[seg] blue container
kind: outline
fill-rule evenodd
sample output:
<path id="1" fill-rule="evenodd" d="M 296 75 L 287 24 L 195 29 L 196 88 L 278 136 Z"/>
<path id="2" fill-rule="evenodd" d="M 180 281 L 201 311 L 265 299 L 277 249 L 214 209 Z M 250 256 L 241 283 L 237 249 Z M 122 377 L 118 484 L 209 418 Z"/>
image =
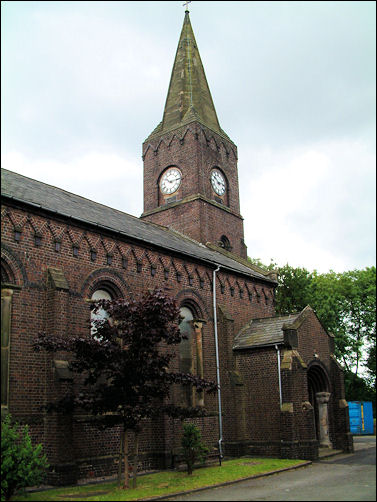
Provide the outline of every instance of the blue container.
<path id="1" fill-rule="evenodd" d="M 350 423 L 350 432 L 355 435 L 370 434 L 374 434 L 373 417 L 372 402 L 351 401 L 353 402 L 348 402 Z"/>

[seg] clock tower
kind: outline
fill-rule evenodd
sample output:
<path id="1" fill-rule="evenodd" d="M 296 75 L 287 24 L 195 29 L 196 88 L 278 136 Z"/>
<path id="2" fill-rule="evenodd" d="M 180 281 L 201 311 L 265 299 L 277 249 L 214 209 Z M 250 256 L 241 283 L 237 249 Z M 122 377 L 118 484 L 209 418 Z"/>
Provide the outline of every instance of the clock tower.
<path id="1" fill-rule="evenodd" d="M 187 9 L 175 58 L 162 120 L 143 144 L 144 180 L 144 211 L 141 218 L 147 221 L 166 226 L 206 245 L 218 246 L 243 258 L 248 257 L 244 242 L 243 219 L 240 213 L 237 161 L 237 147 L 220 127 L 193 32 Z"/>

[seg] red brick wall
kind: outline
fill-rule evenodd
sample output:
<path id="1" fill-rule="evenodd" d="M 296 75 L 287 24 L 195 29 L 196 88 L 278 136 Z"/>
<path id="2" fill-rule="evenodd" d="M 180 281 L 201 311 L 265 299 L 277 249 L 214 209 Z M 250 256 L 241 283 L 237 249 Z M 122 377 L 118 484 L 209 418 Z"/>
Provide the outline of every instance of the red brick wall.
<path id="1" fill-rule="evenodd" d="M 169 226 L 201 242 L 218 242 L 224 233 L 229 239 L 235 253 L 246 258 L 246 249 L 243 242 L 243 221 L 240 212 L 237 160 L 237 149 L 235 145 L 196 123 L 189 126 L 150 140 L 143 145 L 144 172 L 144 218 L 155 223 Z M 182 171 L 182 184 L 174 195 L 177 199 L 169 208 L 150 214 L 150 212 L 165 205 L 166 197 L 162 196 L 159 189 L 159 181 L 162 174 L 170 166 L 177 166 Z M 215 166 L 222 171 L 227 182 L 227 191 L 221 199 L 223 203 L 215 202 L 216 195 L 212 188 L 210 181 L 211 171 Z M 202 200 L 180 205 L 179 201 L 200 194 Z"/>
<path id="2" fill-rule="evenodd" d="M 134 297 L 155 286 L 162 287 L 180 303 L 193 304 L 196 315 L 206 321 L 203 332 L 204 378 L 216 380 L 215 354 L 212 301 L 212 270 L 198 262 L 183 259 L 152 248 L 143 247 L 124 240 L 115 239 L 111 234 L 101 234 L 60 218 L 51 218 L 41 212 L 27 211 L 19 207 L 4 206 L 2 221 L 2 256 L 12 270 L 20 289 L 14 289 L 11 324 L 10 375 L 10 397 L 9 410 L 15 418 L 30 424 L 33 440 L 43 442 L 51 464 L 56 471 L 50 475 L 50 481 L 56 484 L 74 482 L 76 477 L 96 476 L 116 472 L 119 430 L 99 432 L 85 423 L 82 416 L 76 415 L 72 417 L 45 416 L 39 406 L 64 394 L 75 382 L 59 380 L 53 362 L 54 358 L 67 358 L 66 353 L 55 356 L 32 352 L 32 342 L 37 333 L 44 330 L 58 332 L 66 336 L 79 333 L 89 335 L 89 305 L 85 300 L 104 282 L 121 296 Z M 269 316 L 274 312 L 272 285 L 221 271 L 217 275 L 217 298 L 233 318 L 235 333 L 252 317 Z M 146 424 L 141 440 L 142 462 L 145 467 L 167 465 L 171 460 L 171 454 L 180 438 L 175 434 L 181 424 L 166 419 L 154 424 Z M 205 439 L 211 447 L 218 441 L 217 396 L 206 396 L 205 403 L 213 415 L 199 421 Z M 57 289 L 48 277 L 48 266 L 62 270 L 67 283 L 67 288 Z M 225 345 L 220 332 L 220 361 L 230 361 L 229 339 Z M 232 391 L 222 368 L 224 380 L 224 400 Z M 15 227 L 21 230 L 21 241 L 15 242 Z M 232 419 L 229 418 L 226 433 L 232 435 Z M 91 248 L 97 251 L 96 261 L 91 261 Z M 40 247 L 35 245 L 35 233 L 41 237 Z M 237 415 L 236 409 L 228 409 L 229 417 Z M 73 245 L 78 246 L 78 257 L 73 256 Z M 107 254 L 112 254 L 112 265 L 107 264 Z M 60 241 L 60 249 L 56 252 L 54 243 Z M 254 293 L 250 301 L 248 290 Z M 126 268 L 122 257 L 127 260 Z"/>
<path id="3" fill-rule="evenodd" d="M 328 388 L 323 390 L 330 392 L 330 397 L 328 405 L 330 439 L 334 447 L 349 452 L 353 452 L 353 443 L 349 428 L 349 416 L 348 407 L 345 399 L 344 380 L 343 371 L 335 359 L 334 354 L 334 339 L 331 335 L 327 334 L 313 311 L 309 311 L 309 313 L 300 327 L 298 331 L 299 351 L 305 362 L 309 368 L 316 366 L 325 374 L 328 384 Z"/>
<path id="4" fill-rule="evenodd" d="M 237 401 L 242 403 L 241 409 L 237 410 L 237 413 L 245 415 L 242 434 L 247 444 L 252 445 L 255 454 L 278 455 L 280 435 L 280 414 L 279 393 L 278 374 L 276 352 L 272 347 L 268 349 L 261 349 L 237 351 L 236 356 L 236 368 L 242 377 L 243 386 L 235 387 L 238 396 Z"/>
<path id="5" fill-rule="evenodd" d="M 310 311 L 298 330 L 298 349 L 301 356 L 307 365 L 311 362 L 317 359 L 321 361 L 326 367 L 328 372 L 330 369 L 330 359 L 332 339 L 326 332 L 313 311 Z"/>
<path id="6" fill-rule="evenodd" d="M 317 374 L 325 383 L 316 390 L 330 392 L 330 400 L 328 405 L 330 438 L 334 447 L 352 451 L 352 439 L 349 434 L 348 413 L 344 397 L 344 387 L 342 371 L 336 363 L 332 354 L 334 344 L 333 339 L 326 332 L 313 311 L 308 309 L 302 322 L 297 330 L 298 347 L 280 347 L 282 366 L 281 370 L 282 402 L 283 406 L 280 410 L 277 355 L 275 347 L 257 348 L 235 352 L 235 360 L 228 356 L 228 373 L 224 380 L 229 382 L 230 393 L 224 400 L 224 427 L 227 432 L 227 449 L 240 454 L 269 455 L 296 458 L 316 459 L 318 455 L 318 443 L 315 426 L 315 410 L 309 402 L 308 371 L 315 365 Z M 231 369 L 242 377 L 232 386 Z M 232 320 L 225 320 L 225 315 L 222 324 L 230 326 Z M 232 412 L 232 408 L 237 410 L 237 417 Z"/>

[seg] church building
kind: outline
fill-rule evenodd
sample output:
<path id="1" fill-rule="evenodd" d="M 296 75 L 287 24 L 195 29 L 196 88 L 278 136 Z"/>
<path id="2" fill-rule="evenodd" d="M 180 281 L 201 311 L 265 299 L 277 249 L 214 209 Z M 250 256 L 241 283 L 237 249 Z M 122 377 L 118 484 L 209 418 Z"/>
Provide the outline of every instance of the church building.
<path id="1" fill-rule="evenodd" d="M 248 260 L 240 209 L 237 147 L 220 126 L 203 67 L 187 10 L 173 67 L 162 120 L 143 143 L 142 156 L 144 167 L 144 210 L 139 218 L 2 168 L 1 299 L 2 303 L 1 338 L 1 412 L 29 425 L 33 442 L 43 444 L 50 466 L 48 483 L 58 485 L 75 483 L 80 479 L 117 473 L 120 428 L 100 431 L 90 424 L 87 416 L 76 412 L 70 415 L 48 414 L 41 407 L 61 396 L 77 385 L 64 355 L 32 351 L 32 344 L 39 332 L 55 333 L 68 337 L 75 333 L 90 337 L 90 299 L 136 298 L 147 290 L 160 286 L 178 302 L 183 318 L 181 328 L 189 338 L 178 347 L 177 366 L 219 384 L 218 395 L 177 394 L 172 397 L 184 404 L 205 406 L 209 415 L 195 420 L 208 447 L 226 456 L 263 455 L 287 458 L 317 459 L 320 447 L 353 451 L 342 371 L 334 356 L 334 337 L 323 328 L 311 306 L 281 318 L 275 314 L 276 273 L 252 265 Z M 145 423 L 139 445 L 141 470 L 175 467 L 178 457 L 182 423 L 162 415 L 157 422 Z"/>

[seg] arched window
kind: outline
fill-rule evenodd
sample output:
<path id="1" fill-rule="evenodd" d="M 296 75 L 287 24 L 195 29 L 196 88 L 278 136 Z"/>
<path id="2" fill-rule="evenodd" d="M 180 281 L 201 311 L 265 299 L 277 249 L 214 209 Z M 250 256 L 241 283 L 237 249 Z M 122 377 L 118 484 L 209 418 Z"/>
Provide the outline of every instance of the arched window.
<path id="1" fill-rule="evenodd" d="M 1 405 L 2 409 L 8 407 L 9 401 L 9 375 L 10 353 L 11 331 L 11 322 L 12 304 L 13 286 L 15 283 L 14 275 L 7 262 L 1 258 L 1 340 Z"/>
<path id="2" fill-rule="evenodd" d="M 96 329 L 93 321 L 97 320 L 101 320 L 107 318 L 108 316 L 107 312 L 101 308 L 95 313 L 91 310 L 91 334 L 94 338 L 99 339 L 96 335 Z M 111 300 L 113 299 L 110 293 L 104 289 L 98 289 L 94 291 L 90 299 L 94 301 L 103 300 Z"/>
<path id="3" fill-rule="evenodd" d="M 187 306 L 182 306 L 180 312 L 183 319 L 180 324 L 180 332 L 188 338 L 182 340 L 179 346 L 179 371 L 186 373 L 191 373 L 203 378 L 203 364 L 202 341 L 202 328 L 205 323 L 202 319 L 198 319 L 194 311 Z M 182 405 L 191 406 L 199 405 L 200 406 L 204 405 L 203 396 L 203 392 L 197 392 L 190 386 L 183 386 L 181 392 L 181 399 Z"/>
<path id="4" fill-rule="evenodd" d="M 193 372 L 192 337 L 192 324 L 194 317 L 193 312 L 186 306 L 180 308 L 180 313 L 183 318 L 179 326 L 182 335 L 186 335 L 187 339 L 183 339 L 180 343 L 179 348 L 179 371 L 183 373 L 191 373 Z M 181 400 L 183 405 L 190 406 L 193 404 L 192 386 L 182 386 Z"/>
<path id="5" fill-rule="evenodd" d="M 222 235 L 220 239 L 219 245 L 223 248 L 228 251 L 231 251 L 232 249 L 232 247 L 229 240 L 227 236 L 223 235 Z"/>
<path id="6" fill-rule="evenodd" d="M 188 307 L 183 307 L 179 310 L 183 319 L 179 325 L 181 333 L 187 337 L 187 339 L 182 340 L 179 347 L 180 349 L 180 371 L 185 372 L 192 372 L 192 322 L 194 318 L 192 311 Z"/>
<path id="7" fill-rule="evenodd" d="M 11 308 L 13 291 L 10 289 L 2 289 L 1 290 L 1 369 L 2 367 L 1 374 L 2 374 L 1 381 L 1 407 L 8 407 L 9 399 L 9 361 L 10 349 L 11 327 Z"/>

